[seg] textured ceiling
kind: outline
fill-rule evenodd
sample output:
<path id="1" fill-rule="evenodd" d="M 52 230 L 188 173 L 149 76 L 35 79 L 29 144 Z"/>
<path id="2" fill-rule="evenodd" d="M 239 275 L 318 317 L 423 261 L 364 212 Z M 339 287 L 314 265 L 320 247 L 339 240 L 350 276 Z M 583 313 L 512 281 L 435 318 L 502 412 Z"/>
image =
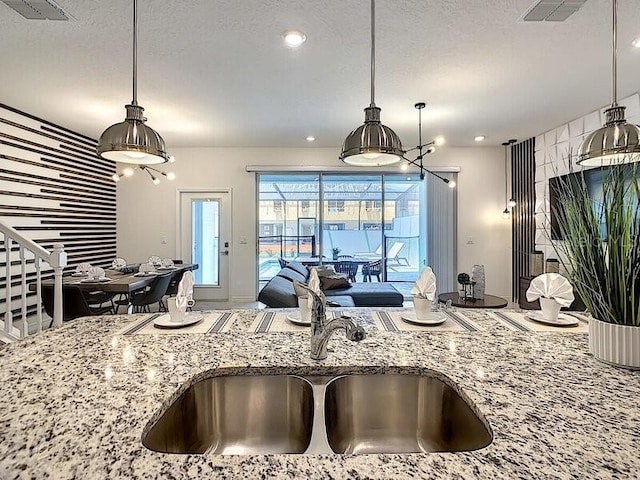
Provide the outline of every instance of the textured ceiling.
<path id="1" fill-rule="evenodd" d="M 139 103 L 145 107 L 149 125 L 163 135 L 169 148 L 192 146 L 244 146 L 307 147 L 306 135 L 316 136 L 315 147 L 339 147 L 347 133 L 364 121 L 362 110 L 369 102 L 369 2 L 365 0 L 139 0 Z M 497 145 L 509 138 L 526 138 L 581 115 L 610 102 L 610 0 L 590 0 L 565 23 L 525 23 L 519 20 L 533 2 L 529 0 L 377 0 L 376 102 L 382 109 L 382 121 L 400 134 L 406 149 L 417 144 L 417 101 L 427 102 L 424 118 L 425 137 L 445 135 L 450 145 L 472 145 L 474 135 L 487 135 L 486 144 Z M 66 22 L 28 21 L 0 2 L 0 64 L 2 73 L 0 101 L 97 138 L 107 126 L 124 119 L 124 104 L 131 100 L 131 2 L 127 0 L 57 0 L 76 20 Z M 619 0 L 619 91 L 621 97 L 638 90 L 640 74 L 640 49 L 631 47 L 631 41 L 640 35 L 640 10 L 637 0 Z M 309 40 L 296 51 L 283 46 L 280 33 L 293 27 L 305 31 Z"/>

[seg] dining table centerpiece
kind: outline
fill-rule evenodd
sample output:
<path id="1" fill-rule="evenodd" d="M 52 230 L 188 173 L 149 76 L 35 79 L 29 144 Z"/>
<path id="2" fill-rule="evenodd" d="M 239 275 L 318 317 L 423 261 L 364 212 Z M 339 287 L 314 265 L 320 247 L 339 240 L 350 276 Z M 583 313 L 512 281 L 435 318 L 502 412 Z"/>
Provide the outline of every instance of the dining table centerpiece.
<path id="1" fill-rule="evenodd" d="M 629 368 L 640 369 L 640 184 L 638 163 L 627 163 L 608 167 L 600 167 L 602 182 L 596 189 L 587 182 L 583 171 L 565 177 L 558 184 L 557 191 L 558 201 L 551 214 L 556 216 L 562 240 L 554 242 L 554 246 L 572 280 L 574 287 L 583 300 L 592 317 L 589 322 L 589 351 L 596 358 L 604 362 Z"/>

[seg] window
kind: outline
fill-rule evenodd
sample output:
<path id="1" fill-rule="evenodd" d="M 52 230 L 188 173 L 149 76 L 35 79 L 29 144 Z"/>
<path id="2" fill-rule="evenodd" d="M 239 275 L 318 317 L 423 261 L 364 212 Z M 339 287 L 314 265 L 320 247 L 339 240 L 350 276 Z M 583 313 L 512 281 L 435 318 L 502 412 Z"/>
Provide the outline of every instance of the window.
<path id="1" fill-rule="evenodd" d="M 370 211 L 376 211 L 378 212 L 382 210 L 382 201 L 378 200 L 373 200 L 375 201 L 365 201 L 365 210 Z"/>
<path id="2" fill-rule="evenodd" d="M 282 213 L 283 207 L 283 202 L 281 201 L 274 201 L 273 204 L 273 208 L 275 213 Z"/>
<path id="3" fill-rule="evenodd" d="M 334 213 L 343 212 L 345 211 L 345 202 L 343 201 L 334 200 L 331 200 L 327 201 L 327 211 L 330 212 Z"/>
<path id="4" fill-rule="evenodd" d="M 303 213 L 308 214 L 310 207 L 310 201 L 306 200 L 304 200 L 300 202 L 300 206 Z"/>

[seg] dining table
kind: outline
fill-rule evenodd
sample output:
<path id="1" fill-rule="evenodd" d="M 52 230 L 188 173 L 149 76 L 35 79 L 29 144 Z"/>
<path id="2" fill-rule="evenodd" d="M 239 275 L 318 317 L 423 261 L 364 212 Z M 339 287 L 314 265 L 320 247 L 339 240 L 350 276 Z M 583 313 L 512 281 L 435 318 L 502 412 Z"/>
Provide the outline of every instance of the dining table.
<path id="1" fill-rule="evenodd" d="M 127 273 L 111 269 L 105 269 L 105 276 L 109 279 L 106 281 L 90 281 L 86 275 L 67 274 L 62 277 L 63 282 L 62 287 L 73 285 L 84 291 L 99 292 L 97 291 L 121 294 L 128 294 L 134 291 L 147 287 L 153 282 L 157 275 L 172 272 L 174 273 L 182 271 L 193 271 L 199 268 L 199 264 L 175 264 L 173 268 L 164 268 L 160 267 L 155 271 L 143 276 L 138 275 L 137 272 Z M 54 280 L 52 278 L 42 280 L 42 286 L 54 286 Z M 37 288 L 36 283 L 29 283 L 29 291 L 36 291 Z"/>

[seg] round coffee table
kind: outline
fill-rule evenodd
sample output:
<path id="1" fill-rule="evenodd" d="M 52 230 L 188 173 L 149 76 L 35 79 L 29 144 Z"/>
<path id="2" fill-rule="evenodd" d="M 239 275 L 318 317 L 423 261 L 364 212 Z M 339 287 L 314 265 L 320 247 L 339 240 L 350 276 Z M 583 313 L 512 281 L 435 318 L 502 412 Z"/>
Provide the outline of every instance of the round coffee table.
<path id="1" fill-rule="evenodd" d="M 464 308 L 503 308 L 507 306 L 508 302 L 504 299 L 500 297 L 485 294 L 483 299 L 474 299 L 476 300 L 468 299 L 466 300 L 460 296 L 458 292 L 450 292 L 446 293 L 443 293 L 438 296 L 439 303 L 445 303 L 451 299 L 452 306 Z"/>

